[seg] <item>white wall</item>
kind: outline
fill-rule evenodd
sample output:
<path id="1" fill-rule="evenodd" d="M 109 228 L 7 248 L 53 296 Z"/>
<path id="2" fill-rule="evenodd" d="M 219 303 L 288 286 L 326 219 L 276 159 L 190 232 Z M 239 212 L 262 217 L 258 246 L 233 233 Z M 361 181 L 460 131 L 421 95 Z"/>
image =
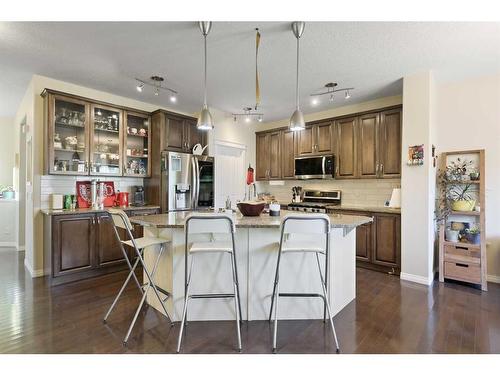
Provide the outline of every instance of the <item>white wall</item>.
<path id="1" fill-rule="evenodd" d="M 0 185 L 13 185 L 13 173 L 15 162 L 15 147 L 14 138 L 15 140 L 14 118 L 10 118 L 0 117 Z"/>
<path id="2" fill-rule="evenodd" d="M 456 83 L 437 85 L 436 90 L 436 133 L 438 152 L 474 149 L 485 149 L 486 173 L 486 229 L 488 272 L 489 279 L 500 283 L 500 141 L 500 73 L 496 75 L 477 78 Z"/>
<path id="3" fill-rule="evenodd" d="M 410 76 L 404 77 L 403 90 L 402 172 L 401 185 L 402 190 L 401 215 L 401 278 L 408 280 L 425 284 L 431 284 L 434 276 L 434 196 L 435 174 L 430 155 L 433 142 L 433 112 L 434 108 L 433 97 L 434 84 L 431 72 L 425 72 Z M 406 165 L 408 146 L 424 144 L 424 166 L 410 166 Z"/>

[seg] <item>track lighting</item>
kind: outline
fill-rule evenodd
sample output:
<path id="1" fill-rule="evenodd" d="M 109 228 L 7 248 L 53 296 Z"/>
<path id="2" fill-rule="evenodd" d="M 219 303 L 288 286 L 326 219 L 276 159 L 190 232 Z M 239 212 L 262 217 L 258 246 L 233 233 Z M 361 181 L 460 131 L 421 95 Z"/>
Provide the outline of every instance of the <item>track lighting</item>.
<path id="1" fill-rule="evenodd" d="M 317 106 L 319 104 L 319 100 L 317 98 L 313 98 L 311 101 L 311 103 L 313 106 Z"/>
<path id="2" fill-rule="evenodd" d="M 136 87 L 136 88 L 138 92 L 142 92 L 144 87 L 144 83 L 140 82 L 142 83 L 139 83 Z"/>
<path id="3" fill-rule="evenodd" d="M 177 102 L 177 98 L 175 94 L 172 93 L 170 96 L 170 101 L 173 103 Z"/>
<path id="4" fill-rule="evenodd" d="M 349 92 L 349 90 L 346 90 L 345 94 L 345 98 L 346 100 L 350 98 L 351 96 Z"/>
<path id="5" fill-rule="evenodd" d="M 329 97 L 330 102 L 333 102 L 334 100 L 334 94 L 332 94 L 334 93 L 330 94 L 330 99 Z"/>
<path id="6" fill-rule="evenodd" d="M 147 80 L 143 80 L 138 78 L 134 78 L 137 82 L 136 88 L 138 92 L 143 93 L 145 86 L 149 86 L 153 88 L 153 92 L 155 96 L 159 96 L 161 91 L 162 90 L 166 91 L 170 93 L 170 102 L 175 103 L 177 100 L 177 91 L 174 90 L 168 87 L 163 85 L 164 78 L 157 75 L 153 75 Z"/>
<path id="7" fill-rule="evenodd" d="M 355 89 L 353 87 L 343 88 L 337 89 L 338 83 L 334 82 L 330 82 L 324 85 L 326 91 L 318 93 L 314 93 L 310 95 L 315 98 L 311 99 L 313 104 L 316 99 L 316 97 L 324 95 L 329 95 L 329 101 L 332 102 L 334 101 L 334 94 L 338 92 L 345 92 L 345 100 L 347 100 L 352 97 L 351 96 L 350 91 Z"/>
<path id="8" fill-rule="evenodd" d="M 259 115 L 258 120 L 258 122 L 262 122 L 263 120 L 263 116 L 261 115 Z"/>

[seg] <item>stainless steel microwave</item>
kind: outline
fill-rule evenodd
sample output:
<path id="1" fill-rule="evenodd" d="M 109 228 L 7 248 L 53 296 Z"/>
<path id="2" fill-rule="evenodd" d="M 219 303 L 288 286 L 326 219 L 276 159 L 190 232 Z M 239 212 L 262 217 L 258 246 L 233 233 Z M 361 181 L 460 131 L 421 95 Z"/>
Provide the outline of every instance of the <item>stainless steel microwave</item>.
<path id="1" fill-rule="evenodd" d="M 326 155 L 324 156 L 316 156 L 296 157 L 294 160 L 295 174 L 295 178 L 300 179 L 330 179 L 334 178 L 334 155 Z"/>

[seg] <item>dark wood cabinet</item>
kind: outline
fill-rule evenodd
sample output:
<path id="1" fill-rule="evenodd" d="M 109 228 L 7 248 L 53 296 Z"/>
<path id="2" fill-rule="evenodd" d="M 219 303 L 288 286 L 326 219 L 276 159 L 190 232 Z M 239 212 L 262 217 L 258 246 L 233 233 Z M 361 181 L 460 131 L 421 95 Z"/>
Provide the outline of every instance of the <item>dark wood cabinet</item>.
<path id="1" fill-rule="evenodd" d="M 379 142 L 379 159 L 380 167 L 379 176 L 383 178 L 393 178 L 401 176 L 401 165 L 402 145 L 401 141 L 402 133 L 402 110 L 399 108 L 391 110 L 380 112 Z"/>
<path id="2" fill-rule="evenodd" d="M 72 281 L 80 280 L 122 270 L 127 269 L 127 264 L 114 230 L 112 220 L 107 212 L 83 213 L 67 214 L 45 216 L 44 223 L 44 261 L 46 270 L 50 269 L 50 279 L 52 286 Z M 126 210 L 128 216 L 154 214 L 160 213 L 158 208 L 145 208 Z M 131 248 L 125 246 L 126 255 L 131 259 L 135 256 L 135 251 Z M 124 229 L 117 228 L 120 238 L 125 240 L 129 239 Z M 142 228 L 134 227 L 134 237 L 142 237 Z"/>
<path id="3" fill-rule="evenodd" d="M 281 170 L 283 179 L 291 179 L 295 178 L 294 154 L 295 144 L 295 132 L 290 130 L 282 130 L 282 140 L 281 147 L 282 159 L 281 164 L 282 162 Z"/>
<path id="4" fill-rule="evenodd" d="M 336 210 L 332 209 L 327 212 L 346 215 L 372 216 L 374 220 L 370 223 L 364 224 L 356 228 L 356 256 L 357 266 L 383 272 L 394 274 L 399 274 L 401 266 L 401 253 L 400 234 L 401 236 L 400 214 L 396 213 L 387 213 L 360 211 L 356 211 Z"/>
<path id="5" fill-rule="evenodd" d="M 335 177 L 339 179 L 346 178 L 354 178 L 358 176 L 357 167 L 357 144 L 356 140 L 357 132 L 356 126 L 357 122 L 357 117 L 351 117 L 342 119 L 336 121 L 337 137 L 337 145 L 336 172 Z"/>
<path id="6" fill-rule="evenodd" d="M 304 129 L 300 131 L 296 132 L 297 136 L 297 156 L 305 156 L 313 154 L 315 145 L 314 141 L 313 132 L 313 126 L 309 126 Z"/>
<path id="7" fill-rule="evenodd" d="M 358 118 L 358 136 L 357 140 L 358 154 L 358 174 L 360 178 L 373 178 L 377 176 L 379 170 L 378 163 L 378 143 L 379 114 L 377 113 L 363 115 Z"/>
<path id="8" fill-rule="evenodd" d="M 206 131 L 197 129 L 197 120 L 193 118 L 179 116 L 174 114 L 164 113 L 165 118 L 164 125 L 162 129 L 162 150 L 191 153 L 194 146 L 199 143 L 203 146 L 205 146 L 207 142 L 207 136 Z"/>
<path id="9" fill-rule="evenodd" d="M 297 132 L 297 156 L 304 156 L 318 154 L 333 154 L 332 124 L 330 120 L 325 122 L 317 123 L 308 125 L 304 130 Z"/>
<path id="10" fill-rule="evenodd" d="M 264 180 L 281 179 L 281 131 L 274 131 L 257 134 L 256 143 L 256 180 Z"/>

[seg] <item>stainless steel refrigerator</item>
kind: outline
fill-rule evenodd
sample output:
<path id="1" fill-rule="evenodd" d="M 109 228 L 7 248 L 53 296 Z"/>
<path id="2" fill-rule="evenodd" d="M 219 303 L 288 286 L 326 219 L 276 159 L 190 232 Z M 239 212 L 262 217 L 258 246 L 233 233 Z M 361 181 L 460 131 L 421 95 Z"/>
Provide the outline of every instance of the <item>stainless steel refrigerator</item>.
<path id="1" fill-rule="evenodd" d="M 164 151 L 161 155 L 162 174 L 161 177 L 161 206 L 163 212 L 193 210 L 209 209 L 214 207 L 214 198 L 215 194 L 214 189 L 214 158 L 207 156 Z"/>

